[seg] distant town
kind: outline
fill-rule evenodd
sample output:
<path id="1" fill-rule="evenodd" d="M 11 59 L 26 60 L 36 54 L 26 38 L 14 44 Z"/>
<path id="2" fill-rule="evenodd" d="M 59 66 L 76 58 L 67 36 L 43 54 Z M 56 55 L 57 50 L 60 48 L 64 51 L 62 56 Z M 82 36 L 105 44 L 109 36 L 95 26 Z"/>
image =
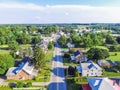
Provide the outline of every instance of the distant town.
<path id="1" fill-rule="evenodd" d="M 0 25 L 0 90 L 108 90 L 106 89 L 113 90 L 120 90 L 120 24 L 104 23 L 98 23 L 84 24 L 75 23 L 71 24 L 6 24 Z"/>

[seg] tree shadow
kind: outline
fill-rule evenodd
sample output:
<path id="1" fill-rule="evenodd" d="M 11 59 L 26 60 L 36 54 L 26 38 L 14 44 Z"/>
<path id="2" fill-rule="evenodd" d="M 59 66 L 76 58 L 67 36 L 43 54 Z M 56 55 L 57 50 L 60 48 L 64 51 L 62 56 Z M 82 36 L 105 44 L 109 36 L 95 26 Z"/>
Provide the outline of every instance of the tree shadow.
<path id="1" fill-rule="evenodd" d="M 53 57 L 54 61 L 56 61 L 61 62 L 62 64 L 63 60 L 63 59 L 61 55 L 56 55 L 55 57 L 54 55 L 54 59 Z"/>
<path id="2" fill-rule="evenodd" d="M 65 76 L 64 69 L 65 68 L 58 67 L 56 69 L 55 67 L 52 71 L 56 76 L 64 78 L 63 77 Z"/>
<path id="3" fill-rule="evenodd" d="M 65 82 L 61 82 L 57 83 L 53 82 L 48 85 L 48 90 L 67 90 L 66 85 L 66 83 Z"/>

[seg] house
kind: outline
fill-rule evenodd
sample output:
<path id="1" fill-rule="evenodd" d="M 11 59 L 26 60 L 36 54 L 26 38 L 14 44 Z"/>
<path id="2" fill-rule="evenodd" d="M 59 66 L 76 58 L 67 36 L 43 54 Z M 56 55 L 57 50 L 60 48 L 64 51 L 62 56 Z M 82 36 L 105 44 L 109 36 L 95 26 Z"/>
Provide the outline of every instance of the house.
<path id="1" fill-rule="evenodd" d="M 75 45 L 68 42 L 67 44 L 68 48 L 74 48 L 75 46 Z"/>
<path id="2" fill-rule="evenodd" d="M 82 53 L 78 50 L 74 52 L 74 57 L 75 55 L 76 62 L 80 62 L 87 61 L 89 59 L 87 57 L 82 54 L 84 53 Z"/>
<path id="3" fill-rule="evenodd" d="M 93 62 L 92 61 L 88 61 L 90 62 L 83 63 L 82 62 L 80 66 L 76 66 L 76 68 L 79 72 L 81 75 L 82 76 L 102 76 L 102 68 Z"/>
<path id="4" fill-rule="evenodd" d="M 48 43 L 50 43 L 43 40 L 41 42 L 36 44 L 36 46 L 38 46 L 42 48 L 45 54 L 46 52 L 47 54 L 48 48 Z"/>
<path id="5" fill-rule="evenodd" d="M 102 67 L 113 67 L 118 65 L 117 61 L 105 60 L 98 60 L 98 65 Z"/>
<path id="6" fill-rule="evenodd" d="M 115 81 L 108 78 L 87 78 L 89 85 L 90 86 L 92 90 L 120 90 L 120 87 Z"/>
<path id="7" fill-rule="evenodd" d="M 30 58 L 28 57 L 24 57 L 24 58 L 21 62 L 21 64 L 17 67 L 13 67 L 9 68 L 9 69 L 6 74 L 7 79 L 10 80 L 25 80 L 35 78 L 33 77 L 37 76 L 37 74 L 38 70 L 35 69 L 31 62 Z"/>

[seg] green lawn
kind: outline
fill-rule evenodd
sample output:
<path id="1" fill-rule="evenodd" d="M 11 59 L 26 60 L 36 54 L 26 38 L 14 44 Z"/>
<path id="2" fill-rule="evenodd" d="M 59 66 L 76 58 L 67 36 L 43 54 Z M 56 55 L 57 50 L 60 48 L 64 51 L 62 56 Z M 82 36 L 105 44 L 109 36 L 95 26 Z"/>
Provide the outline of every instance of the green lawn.
<path id="1" fill-rule="evenodd" d="M 103 75 L 104 73 L 104 76 L 111 77 L 120 77 L 120 73 L 112 72 L 110 72 L 104 71 Z"/>
<path id="2" fill-rule="evenodd" d="M 8 50 L 8 45 L 1 45 L 0 48 L 0 54 L 9 54 L 10 52 L 10 50 Z"/>
<path id="3" fill-rule="evenodd" d="M 47 87 L 42 86 L 40 87 L 35 87 L 23 88 L 13 88 L 13 90 L 47 90 Z"/>
<path id="4" fill-rule="evenodd" d="M 12 88 L 8 86 L 0 86 L 0 90 L 12 90 Z"/>
<path id="5" fill-rule="evenodd" d="M 66 78 L 67 86 L 67 90 L 82 90 L 81 84 L 88 84 L 87 79 L 84 77 L 74 78 L 76 77 L 68 77 Z"/>
<path id="6" fill-rule="evenodd" d="M 32 44 L 23 44 L 21 45 L 20 46 L 20 47 L 25 48 L 27 48 L 33 46 Z"/>
<path id="7" fill-rule="evenodd" d="M 46 66 L 42 69 L 41 70 L 39 73 L 39 74 L 38 78 L 37 76 L 35 81 L 46 82 L 50 81 L 50 77 L 51 71 L 52 66 L 53 54 L 54 49 L 50 50 L 46 53 L 45 59 L 46 61 Z M 46 80 L 45 78 L 46 76 Z"/>
<path id="8" fill-rule="evenodd" d="M 78 63 L 74 63 L 76 62 L 69 60 L 71 59 L 63 58 L 64 67 L 65 66 L 74 66 L 81 65 Z"/>
<path id="9" fill-rule="evenodd" d="M 106 59 L 109 60 L 114 60 L 117 61 L 115 60 L 120 61 L 120 52 L 109 52 L 110 56 Z M 117 53 L 117 55 L 114 54 Z"/>

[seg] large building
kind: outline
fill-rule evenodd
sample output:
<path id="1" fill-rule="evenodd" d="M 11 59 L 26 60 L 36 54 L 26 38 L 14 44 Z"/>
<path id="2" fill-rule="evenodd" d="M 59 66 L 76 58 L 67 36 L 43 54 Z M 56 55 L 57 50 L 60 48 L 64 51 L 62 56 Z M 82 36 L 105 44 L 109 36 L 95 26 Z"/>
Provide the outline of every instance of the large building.
<path id="1" fill-rule="evenodd" d="M 92 61 L 88 61 L 90 62 L 81 63 L 81 65 L 76 67 L 80 73 L 82 77 L 83 76 L 102 76 L 103 72 L 102 73 L 102 68 L 93 62 Z"/>
<path id="2" fill-rule="evenodd" d="M 35 78 L 33 77 L 37 76 L 37 74 L 38 70 L 35 69 L 30 60 L 29 57 L 25 57 L 21 62 L 21 64 L 17 67 L 13 67 L 9 68 L 9 69 L 6 74 L 7 79 L 10 80 L 25 80 Z"/>

